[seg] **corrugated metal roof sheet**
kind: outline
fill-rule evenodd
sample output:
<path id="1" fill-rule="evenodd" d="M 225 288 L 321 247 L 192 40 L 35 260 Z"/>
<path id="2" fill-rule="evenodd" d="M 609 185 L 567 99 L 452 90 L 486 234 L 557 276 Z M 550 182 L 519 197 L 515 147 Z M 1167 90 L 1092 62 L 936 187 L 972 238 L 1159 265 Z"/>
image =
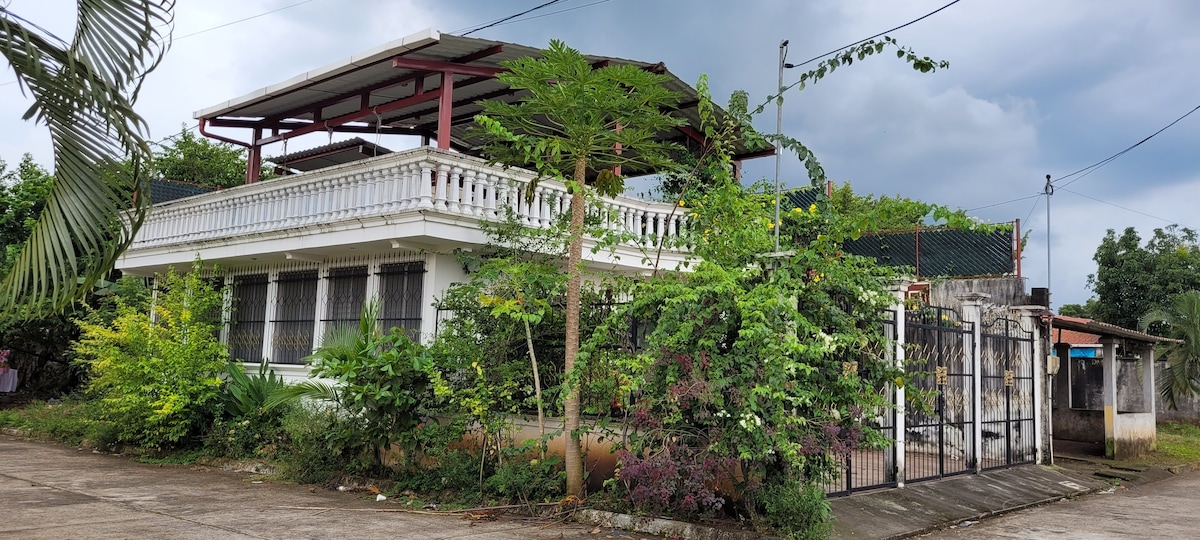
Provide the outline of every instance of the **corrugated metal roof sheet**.
<path id="1" fill-rule="evenodd" d="M 292 170 L 309 171 L 344 164 L 390 153 L 393 151 L 357 137 L 348 140 L 334 143 L 302 151 L 274 157 L 269 157 L 265 160 Z"/>
<path id="2" fill-rule="evenodd" d="M 359 96 L 366 89 L 413 75 L 416 71 L 392 67 L 392 59 L 399 56 L 409 59 L 448 62 L 502 45 L 501 51 L 470 62 L 469 66 L 499 68 L 502 62 L 525 57 L 541 57 L 540 49 L 518 44 L 444 34 L 431 30 L 425 30 L 366 52 L 196 112 L 194 116 L 199 119 L 290 121 L 300 123 L 313 123 L 317 111 L 324 120 L 360 111 L 362 105 Z M 512 102 L 522 97 L 523 93 L 511 91 L 496 79 L 459 75 L 454 78 L 454 101 L 461 104 L 453 108 L 452 116 L 463 120 L 453 126 L 451 139 L 462 148 L 477 148 L 480 142 L 469 138 L 468 131 L 474 126 L 470 118 L 483 109 L 474 103 L 485 98 Z M 431 129 L 436 126 L 438 109 L 436 100 L 381 113 L 379 118 L 366 118 L 362 124 L 374 125 L 378 121 L 385 125 Z M 664 86 L 680 94 L 680 104 L 694 104 L 699 98 L 697 91 L 659 64 L 605 56 L 585 55 L 591 63 L 629 64 L 659 72 L 671 77 Z M 370 90 L 367 105 L 372 107 L 414 96 L 416 86 L 414 82 Z M 695 129 L 701 127 L 697 107 L 688 105 L 671 112 Z M 440 73 L 429 73 L 423 77 L 422 88 L 427 92 L 440 88 Z M 738 147 L 734 154 L 740 157 L 749 157 L 773 150 L 769 148 L 752 150 Z M 670 139 L 686 139 L 682 132 L 662 135 Z M 335 102 L 329 102 L 333 96 L 346 96 Z"/>
<path id="3" fill-rule="evenodd" d="M 149 180 L 149 185 L 150 199 L 153 204 L 158 204 L 212 192 L 213 188 L 177 181 L 162 179 Z"/>
<path id="4" fill-rule="evenodd" d="M 1070 330 L 1078 332 L 1096 334 L 1102 336 L 1110 336 L 1151 343 L 1158 342 L 1177 342 L 1178 340 L 1153 335 L 1090 319 L 1057 315 L 1053 317 L 1052 326 L 1057 329 Z"/>

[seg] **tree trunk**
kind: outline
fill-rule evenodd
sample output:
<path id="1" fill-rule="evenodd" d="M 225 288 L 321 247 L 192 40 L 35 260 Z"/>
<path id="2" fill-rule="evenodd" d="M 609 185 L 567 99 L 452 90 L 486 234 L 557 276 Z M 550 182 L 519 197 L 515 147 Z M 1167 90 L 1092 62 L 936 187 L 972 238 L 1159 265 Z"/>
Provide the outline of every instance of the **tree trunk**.
<path id="1" fill-rule="evenodd" d="M 545 460 L 546 448 L 544 413 L 544 409 L 543 405 L 539 371 L 532 337 L 530 324 L 528 319 L 523 318 L 528 351 L 532 366 L 538 418 L 539 436 L 539 450 L 541 459 Z"/>
<path id="2" fill-rule="evenodd" d="M 574 175 L 575 186 L 570 203 L 570 240 L 568 256 L 568 277 L 566 299 L 566 319 L 564 356 L 565 372 L 569 374 L 573 370 L 580 343 L 579 333 L 582 271 L 581 266 L 584 222 L 586 209 L 586 198 L 584 192 L 585 175 L 587 160 L 585 156 L 576 159 Z M 578 431 L 580 427 L 580 392 L 577 384 L 569 387 L 564 399 L 564 420 L 565 432 L 564 462 L 567 479 L 567 496 L 583 497 L 584 471 L 581 446 Z"/>

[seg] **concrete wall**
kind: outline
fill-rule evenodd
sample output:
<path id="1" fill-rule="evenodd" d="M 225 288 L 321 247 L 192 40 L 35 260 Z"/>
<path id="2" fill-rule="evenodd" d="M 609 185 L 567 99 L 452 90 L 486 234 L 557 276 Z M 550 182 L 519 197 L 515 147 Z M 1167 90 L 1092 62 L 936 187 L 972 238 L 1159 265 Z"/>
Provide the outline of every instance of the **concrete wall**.
<path id="1" fill-rule="evenodd" d="M 992 278 L 976 278 L 940 280 L 931 282 L 929 304 L 935 306 L 950 307 L 956 309 L 961 309 L 961 301 L 958 297 L 971 293 L 983 293 L 989 295 L 988 303 L 998 306 L 1017 306 L 1030 304 L 1029 298 L 1025 291 L 1024 279 L 1015 277 L 996 277 Z"/>
<path id="2" fill-rule="evenodd" d="M 1155 415 L 1151 413 L 1126 413 L 1117 415 L 1114 427 L 1114 441 L 1106 441 L 1106 454 L 1115 459 L 1133 459 L 1144 455 L 1156 449 L 1156 429 Z M 1109 444 L 1113 447 L 1109 453 Z"/>
<path id="3" fill-rule="evenodd" d="M 1177 409 L 1171 409 L 1160 395 L 1156 394 L 1158 421 L 1174 421 L 1196 423 L 1200 423 L 1200 395 L 1183 396 L 1176 400 Z M 1166 366 L 1166 362 L 1155 362 L 1156 381 L 1162 381 L 1162 373 Z"/>

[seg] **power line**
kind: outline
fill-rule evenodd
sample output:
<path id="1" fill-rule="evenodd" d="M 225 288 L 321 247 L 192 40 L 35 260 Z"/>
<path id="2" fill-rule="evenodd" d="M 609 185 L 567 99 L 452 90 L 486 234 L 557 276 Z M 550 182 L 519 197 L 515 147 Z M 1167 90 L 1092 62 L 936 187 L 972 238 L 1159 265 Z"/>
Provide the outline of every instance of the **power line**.
<path id="1" fill-rule="evenodd" d="M 937 9 L 917 18 L 900 25 L 868 37 L 859 40 L 847 45 L 813 57 L 803 62 L 789 66 L 793 68 L 800 67 L 847 49 L 854 46 L 917 23 L 952 6 L 960 2 L 962 0 L 954 0 Z M 761 105 L 751 110 L 760 111 L 773 100 L 779 98 L 783 93 L 800 84 L 801 80 L 797 81 L 780 89 L 776 94 L 769 96 L 767 100 Z"/>
<path id="2" fill-rule="evenodd" d="M 262 17 L 271 14 L 312 2 L 313 0 L 304 0 L 299 2 L 254 15 L 232 21 L 177 37 L 172 38 L 173 42 L 185 39 L 215 30 Z M 0 8 L 0 11 L 7 13 L 40 29 L 37 25 L 18 16 L 9 11 Z M 18 80 L 0 83 L 1 87 L 17 84 Z M 43 29 L 43 31 L 61 41 L 62 39 Z"/>
<path id="3" fill-rule="evenodd" d="M 1041 200 L 1040 201 L 1041 194 L 1034 196 L 1039 200 L 1035 200 L 1034 204 L 1031 208 L 1024 222 L 1028 223 L 1032 216 L 1032 214 L 1037 208 Z"/>
<path id="4" fill-rule="evenodd" d="M 494 26 L 502 26 L 515 23 L 524 22 L 549 16 L 576 10 L 608 2 L 612 0 L 597 0 L 592 2 L 573 7 L 563 9 L 529 17 L 524 18 L 517 20 L 513 20 L 497 24 Z"/>
<path id="5" fill-rule="evenodd" d="M 1074 176 L 1081 175 L 1059 187 L 1066 187 L 1079 180 L 1120 157 L 1166 130 L 1200 109 L 1200 104 L 1162 128 L 1132 145 L 1105 159 L 1064 176 L 1058 178 L 1056 181 L 1061 181 Z"/>
<path id="6" fill-rule="evenodd" d="M 314 0 L 304 0 L 299 2 L 284 6 L 278 8 L 241 19 L 232 21 L 177 37 L 173 38 L 173 41 L 177 41 L 215 30 L 275 13 L 291 8 L 312 2 Z"/>
<path id="7" fill-rule="evenodd" d="M 1043 194 L 1039 193 L 1038 194 L 1017 198 L 1002 202 L 987 205 L 973 208 L 965 210 L 965 212 L 972 212 L 978 210 L 1001 206 L 1034 198 L 1040 197 Z"/>
<path id="8" fill-rule="evenodd" d="M 493 27 L 505 22 L 527 14 L 560 2 L 563 0 L 551 0 L 523 11 L 506 17 L 489 22 L 460 34 L 462 36 L 467 36 L 473 33 L 489 28 Z"/>
<path id="9" fill-rule="evenodd" d="M 1176 224 L 1177 222 L 1157 216 L 1129 208 L 1106 201 L 1063 187 L 1058 187 L 1062 190 L 1094 201 L 1133 213 L 1165 222 L 1169 224 Z"/>

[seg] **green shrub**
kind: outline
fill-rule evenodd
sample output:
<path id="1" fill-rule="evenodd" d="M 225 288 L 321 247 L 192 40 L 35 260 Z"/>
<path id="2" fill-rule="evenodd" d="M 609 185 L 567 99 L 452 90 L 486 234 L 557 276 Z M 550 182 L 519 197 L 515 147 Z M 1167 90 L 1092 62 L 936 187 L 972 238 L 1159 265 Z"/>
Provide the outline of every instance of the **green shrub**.
<path id="1" fill-rule="evenodd" d="M 403 330 L 396 328 L 384 333 L 377 324 L 378 302 L 371 302 L 365 307 L 358 328 L 339 328 L 327 333 L 322 346 L 308 359 L 312 362 L 311 379 L 288 388 L 279 399 L 271 400 L 271 406 L 297 398 L 317 399 L 334 405 L 348 428 L 371 443 L 375 450 L 375 465 L 382 467 L 386 453 L 394 442 L 402 442 L 411 448 L 415 442 L 414 432 L 421 421 L 422 410 L 432 402 L 433 394 L 427 373 L 429 365 L 428 355 L 421 344 L 411 340 Z M 328 384 L 318 379 L 332 379 L 336 384 Z"/>
<path id="2" fill-rule="evenodd" d="M 270 401 L 277 398 L 286 390 L 286 383 L 263 363 L 259 367 L 256 374 L 246 374 L 241 364 L 231 362 L 227 369 L 227 377 L 221 396 L 224 415 L 216 419 L 205 438 L 205 446 L 208 453 L 232 458 L 273 457 L 283 436 L 282 418 L 293 408 L 291 404 L 286 403 L 270 407 Z"/>
<path id="3" fill-rule="evenodd" d="M 538 459 L 536 454 L 527 453 L 511 456 L 497 466 L 493 475 L 486 479 L 485 486 L 487 490 L 497 495 L 526 504 L 548 501 L 561 498 L 566 479 L 565 472 L 561 458 L 553 457 Z"/>
<path id="4" fill-rule="evenodd" d="M 828 502 L 823 491 L 815 484 L 802 482 L 798 479 L 786 477 L 777 477 L 767 481 L 755 496 L 763 520 L 771 528 L 794 540 L 821 540 L 829 537 L 832 530 L 832 516 Z"/>
<path id="5" fill-rule="evenodd" d="M 226 364 L 227 350 L 217 341 L 218 319 L 222 303 L 221 294 L 201 277 L 202 266 L 197 261 L 189 274 L 180 275 L 171 270 L 160 280 L 160 292 L 152 308 L 155 318 L 151 317 L 147 306 L 134 306 L 118 301 L 117 315 L 109 325 L 95 315 L 79 322 L 82 334 L 73 349 L 92 375 L 86 391 L 100 400 L 104 418 L 118 425 L 117 439 L 121 442 L 151 448 L 175 447 L 207 426 L 219 407 L 221 380 L 219 376 Z"/>
<path id="6" fill-rule="evenodd" d="M 282 432 L 275 456 L 279 474 L 286 479 L 300 483 L 311 483 L 327 485 L 344 474 L 366 474 L 371 472 L 374 464 L 372 447 L 366 439 L 361 436 L 353 423 L 348 422 L 333 409 L 300 405 L 292 408 L 282 419 Z"/>

